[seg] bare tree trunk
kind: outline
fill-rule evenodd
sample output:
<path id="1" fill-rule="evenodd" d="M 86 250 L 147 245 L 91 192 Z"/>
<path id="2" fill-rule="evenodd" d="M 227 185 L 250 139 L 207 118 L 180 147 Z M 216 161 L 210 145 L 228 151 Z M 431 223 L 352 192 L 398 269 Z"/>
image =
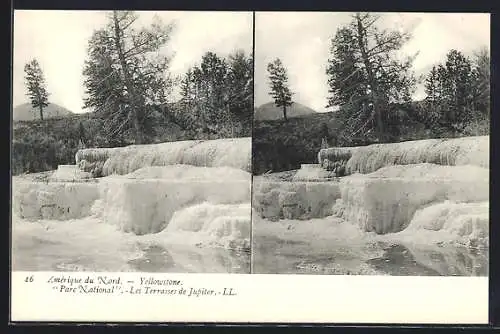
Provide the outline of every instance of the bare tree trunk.
<path id="1" fill-rule="evenodd" d="M 39 107 L 40 117 L 41 120 L 43 120 L 43 107 L 40 103 Z"/>
<path id="2" fill-rule="evenodd" d="M 228 107 L 228 112 L 230 120 L 231 126 L 231 135 L 233 139 L 235 136 L 235 123 L 233 118 L 230 112 L 230 110 Z"/>
<path id="3" fill-rule="evenodd" d="M 39 89 L 37 89 L 36 94 L 37 94 L 39 111 L 40 115 L 40 119 L 43 120 L 43 107 L 41 95 Z"/>
<path id="4" fill-rule="evenodd" d="M 121 37 L 121 32 L 118 19 L 116 12 L 114 12 L 113 15 L 114 29 L 115 37 L 114 39 L 116 48 L 117 48 L 119 59 L 121 65 L 124 78 L 127 88 L 127 92 L 130 97 L 131 111 L 130 111 L 132 119 L 135 132 L 135 144 L 142 144 L 144 140 L 143 137 L 141 122 L 140 117 L 140 112 L 139 108 L 137 104 L 137 96 L 133 85 L 124 54 Z"/>
<path id="5" fill-rule="evenodd" d="M 284 120 L 287 121 L 287 106 L 285 105 L 284 104 L 283 109 Z"/>
<path id="6" fill-rule="evenodd" d="M 373 112 L 375 116 L 377 137 L 382 143 L 384 135 L 384 126 L 382 118 L 382 111 L 379 104 L 380 100 L 377 82 L 373 72 L 372 65 L 368 56 L 365 44 L 366 36 L 364 27 L 360 16 L 357 13 L 356 17 L 357 25 L 358 41 L 358 45 L 360 49 L 361 55 L 367 72 L 368 78 L 370 85 L 371 94 L 373 106 Z"/>

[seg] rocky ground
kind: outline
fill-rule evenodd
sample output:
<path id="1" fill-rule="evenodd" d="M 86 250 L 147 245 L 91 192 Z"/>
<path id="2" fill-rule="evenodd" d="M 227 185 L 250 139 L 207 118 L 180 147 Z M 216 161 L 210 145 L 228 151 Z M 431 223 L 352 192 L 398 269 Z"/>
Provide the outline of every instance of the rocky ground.
<path id="1" fill-rule="evenodd" d="M 263 180 L 270 181 L 292 181 L 294 176 L 297 172 L 299 170 L 291 170 L 289 171 L 280 172 L 274 173 L 269 173 L 260 175 L 259 178 L 262 178 Z"/>

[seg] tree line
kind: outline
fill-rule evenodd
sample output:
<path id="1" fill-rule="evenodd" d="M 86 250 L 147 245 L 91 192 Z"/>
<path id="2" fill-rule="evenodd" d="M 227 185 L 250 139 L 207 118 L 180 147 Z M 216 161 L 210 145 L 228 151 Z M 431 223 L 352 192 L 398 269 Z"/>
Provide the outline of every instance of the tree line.
<path id="1" fill-rule="evenodd" d="M 244 136 L 249 136 L 251 131 L 253 96 L 253 57 L 246 55 L 242 50 L 238 50 L 225 59 L 212 52 L 208 52 L 203 56 L 200 64 L 189 69 L 182 79 L 181 84 L 181 98 L 180 102 L 181 112 L 177 113 L 177 117 L 181 119 L 184 124 L 198 127 L 200 131 L 211 133 L 220 133 L 227 137 Z"/>
<path id="2" fill-rule="evenodd" d="M 456 50 L 449 51 L 444 62 L 436 65 L 423 77 L 415 75 L 412 64 L 419 53 L 401 56 L 401 50 L 412 37 L 411 32 L 392 29 L 381 29 L 379 22 L 381 15 L 370 13 L 354 13 L 349 23 L 337 29 L 335 36 L 331 39 L 330 54 L 326 68 L 328 93 L 326 108 L 338 108 L 336 115 L 341 125 L 337 136 L 343 138 L 344 143 L 355 137 L 371 138 L 373 142 L 387 142 L 397 140 L 404 122 L 417 121 L 423 124 L 434 135 L 458 136 L 472 134 L 489 134 L 490 94 L 490 60 L 489 51 L 485 48 L 478 50 L 472 58 Z M 268 67 L 270 91 L 276 106 L 282 108 L 286 121 L 286 108 L 293 103 L 288 85 L 287 70 L 280 59 L 275 59 Z M 424 81 L 426 98 L 418 103 L 412 99 L 418 84 Z"/>
<path id="3" fill-rule="evenodd" d="M 459 134 L 471 132 L 471 128 L 481 123 L 483 124 L 482 132 L 477 134 L 489 134 L 490 92 L 490 59 L 489 52 L 485 47 L 475 52 L 474 57 L 471 59 L 457 50 L 450 50 L 445 62 L 433 67 L 426 77 L 425 84 L 426 97 L 424 106 L 426 112 L 420 112 L 420 119 L 430 127 L 447 130 L 453 134 Z"/>
<path id="4" fill-rule="evenodd" d="M 174 54 L 166 55 L 170 40 L 175 30 L 175 24 L 162 22 L 157 16 L 149 26 L 138 26 L 138 14 L 132 11 L 113 11 L 107 15 L 107 25 L 94 31 L 88 43 L 87 56 L 83 69 L 85 93 L 84 106 L 104 118 L 103 132 L 109 137 L 110 142 L 122 143 L 125 137 L 132 138 L 135 145 L 151 142 L 155 135 L 155 126 L 159 119 L 176 122 L 184 127 L 204 132 L 209 132 L 219 137 L 248 135 L 251 130 L 251 122 L 253 98 L 253 57 L 241 51 L 236 51 L 226 59 L 212 52 L 207 52 L 202 58 L 200 64 L 192 67 L 181 78 L 170 73 L 170 64 Z M 40 110 L 40 117 L 43 118 L 43 110 L 47 105 L 47 91 L 44 77 L 39 62 L 35 59 L 25 66 L 27 87 L 32 106 Z M 172 101 L 174 92 L 180 83 L 181 101 Z"/>

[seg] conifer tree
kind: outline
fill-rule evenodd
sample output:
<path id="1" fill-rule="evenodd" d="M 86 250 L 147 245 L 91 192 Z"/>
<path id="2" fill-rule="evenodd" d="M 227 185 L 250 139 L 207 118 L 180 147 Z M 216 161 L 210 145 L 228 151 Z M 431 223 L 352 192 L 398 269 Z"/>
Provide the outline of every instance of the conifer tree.
<path id="1" fill-rule="evenodd" d="M 43 113 L 44 109 L 48 106 L 48 94 L 44 77 L 43 72 L 37 60 L 34 59 L 27 63 L 24 68 L 25 74 L 25 78 L 27 89 L 27 94 L 30 99 L 31 104 L 34 109 L 38 109 L 41 121 L 43 118 Z"/>
<path id="2" fill-rule="evenodd" d="M 94 32 L 88 46 L 88 56 L 83 73 L 85 77 L 86 97 L 84 103 L 84 108 L 91 108 L 103 114 L 107 121 L 106 128 L 109 136 L 119 136 L 130 133 L 137 145 L 145 142 L 147 134 L 151 132 L 154 120 L 151 116 L 152 106 L 164 104 L 168 96 L 171 92 L 174 82 L 168 71 L 171 57 L 159 54 L 159 50 L 169 42 L 173 29 L 173 24 L 163 24 L 157 16 L 149 27 L 135 27 L 138 16 L 134 11 L 114 11 L 107 16 L 108 21 L 105 27 Z"/>
<path id="3" fill-rule="evenodd" d="M 267 69 L 269 74 L 270 92 L 269 94 L 273 97 L 275 105 L 282 108 L 283 112 L 284 120 L 287 121 L 287 107 L 292 106 L 292 96 L 293 94 L 290 90 L 288 86 L 288 78 L 287 71 L 282 62 L 278 57 L 275 60 L 267 65 Z"/>
<path id="4" fill-rule="evenodd" d="M 380 29 L 377 23 L 380 19 L 380 15 L 369 13 L 355 13 L 350 23 L 338 29 L 336 35 L 332 40 L 329 63 L 327 69 L 329 92 L 327 107 L 340 107 L 339 112 L 344 124 L 341 130 L 346 133 L 344 137 L 353 137 L 359 134 L 366 135 L 373 132 L 376 138 L 381 142 L 387 141 L 391 131 L 391 126 L 395 121 L 395 115 L 389 115 L 391 103 L 408 103 L 415 88 L 416 80 L 411 68 L 415 54 L 402 59 L 396 54 L 412 36 L 408 32 L 391 29 Z"/>

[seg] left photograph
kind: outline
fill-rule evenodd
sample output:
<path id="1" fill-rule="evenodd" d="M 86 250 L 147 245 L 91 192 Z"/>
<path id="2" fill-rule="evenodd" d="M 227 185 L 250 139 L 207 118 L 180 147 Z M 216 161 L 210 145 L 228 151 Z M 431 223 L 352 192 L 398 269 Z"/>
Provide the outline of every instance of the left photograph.
<path id="1" fill-rule="evenodd" d="M 13 40 L 13 87 L 11 169 L 12 177 L 11 226 L 12 254 L 12 271 L 174 272 L 179 273 L 250 273 L 252 123 L 253 113 L 253 12 L 43 11 L 14 11 Z"/>

